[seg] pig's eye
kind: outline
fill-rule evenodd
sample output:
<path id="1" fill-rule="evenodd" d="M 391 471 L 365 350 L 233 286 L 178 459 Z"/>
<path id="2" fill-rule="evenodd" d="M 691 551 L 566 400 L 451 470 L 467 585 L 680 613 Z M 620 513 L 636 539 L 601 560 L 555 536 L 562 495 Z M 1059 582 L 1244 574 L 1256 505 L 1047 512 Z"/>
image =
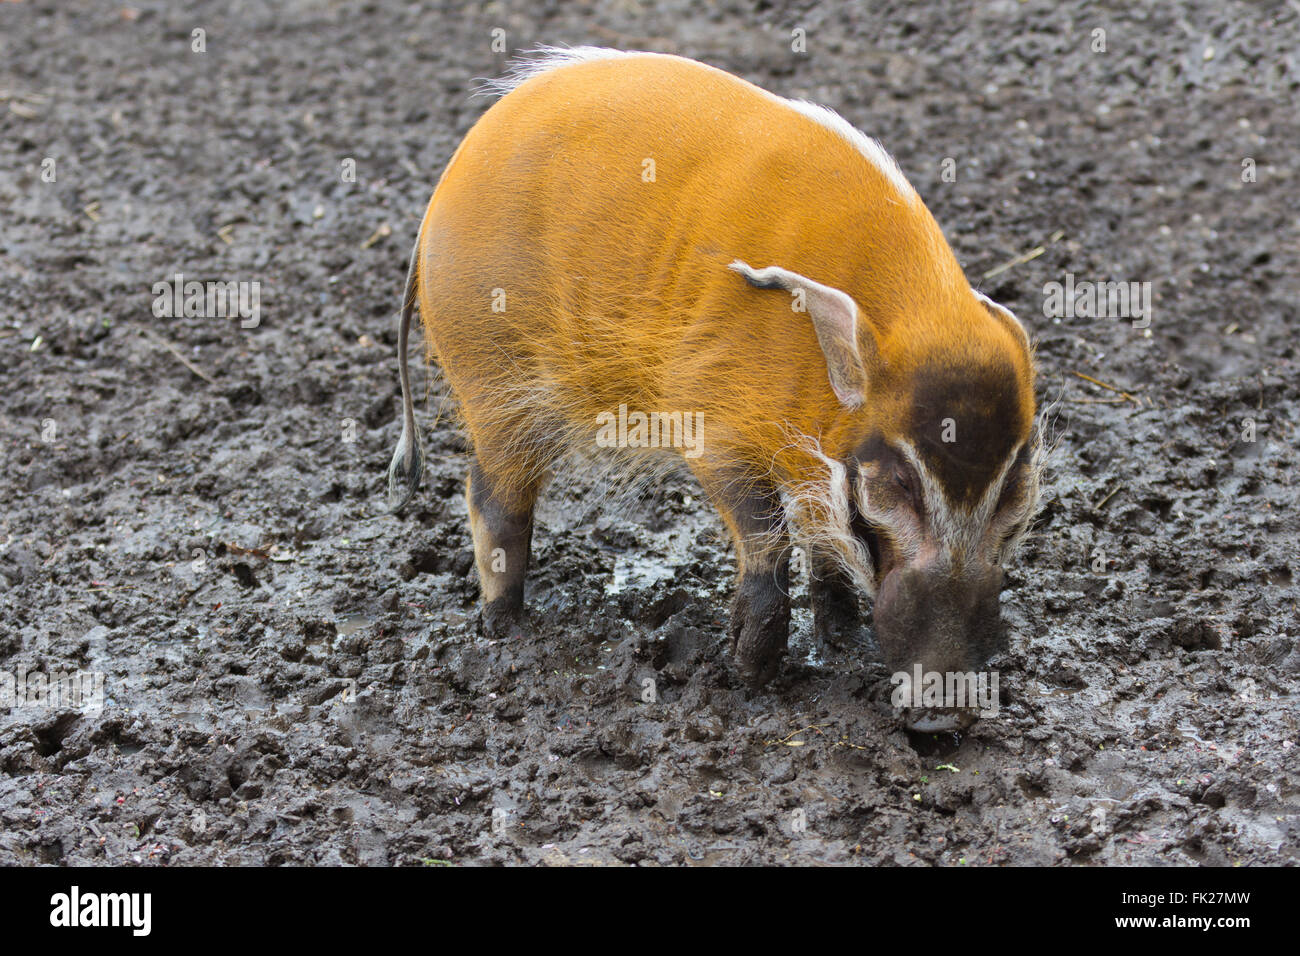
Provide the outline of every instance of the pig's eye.
<path id="1" fill-rule="evenodd" d="M 893 479 L 897 487 L 905 496 L 914 509 L 919 510 L 920 502 L 916 484 L 910 471 L 900 466 L 895 468 L 893 472 Z"/>

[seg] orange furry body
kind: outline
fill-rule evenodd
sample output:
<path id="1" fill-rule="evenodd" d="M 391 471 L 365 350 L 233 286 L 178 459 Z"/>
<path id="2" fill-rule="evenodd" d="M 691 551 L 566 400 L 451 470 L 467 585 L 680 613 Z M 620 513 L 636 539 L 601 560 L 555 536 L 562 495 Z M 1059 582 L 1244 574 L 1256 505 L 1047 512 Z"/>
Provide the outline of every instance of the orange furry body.
<path id="1" fill-rule="evenodd" d="M 695 413 L 701 424 L 699 469 L 728 468 L 770 476 L 782 487 L 823 474 L 821 462 L 790 439 L 810 435 L 830 457 L 844 457 L 869 414 L 888 434 L 908 421 L 896 401 L 916 363 L 948 352 L 966 362 L 973 351 L 1015 355 L 1015 333 L 979 307 L 936 222 L 914 193 L 900 196 L 887 177 L 845 138 L 752 85 L 721 71 L 676 57 L 644 55 L 577 63 L 531 77 L 486 112 L 453 156 L 427 210 L 418 251 L 420 309 L 428 345 L 456 396 L 483 467 L 512 485 L 526 483 L 567 449 L 594 445 L 598 417 L 618 408 Z M 852 294 L 879 344 L 870 397 L 861 411 L 845 410 L 826 385 L 826 362 L 806 313 L 792 310 L 789 296 L 759 296 L 726 267 L 736 259 L 759 264 L 775 262 Z M 1030 364 L 1022 359 L 1017 371 L 1028 383 Z"/>

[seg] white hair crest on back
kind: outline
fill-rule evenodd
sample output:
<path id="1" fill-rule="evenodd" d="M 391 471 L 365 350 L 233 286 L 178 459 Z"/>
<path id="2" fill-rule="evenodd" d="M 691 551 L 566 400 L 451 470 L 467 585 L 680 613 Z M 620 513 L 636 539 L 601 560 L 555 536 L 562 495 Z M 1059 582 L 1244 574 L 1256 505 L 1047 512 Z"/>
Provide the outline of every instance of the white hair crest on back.
<path id="1" fill-rule="evenodd" d="M 478 78 L 474 81 L 475 87 L 474 95 L 505 95 L 535 76 L 564 66 L 592 61 L 640 56 L 665 55 L 642 51 L 624 51 L 592 46 L 567 47 L 547 46 L 543 45 L 521 53 L 511 60 L 502 76 L 494 78 Z"/>
<path id="2" fill-rule="evenodd" d="M 650 51 L 627 51 L 591 46 L 566 47 L 539 46 L 512 59 L 502 76 L 494 78 L 477 78 L 474 82 L 474 95 L 506 95 L 533 77 L 565 66 L 593 61 L 645 56 L 674 56 Z M 791 109 L 835 133 L 848 142 L 878 170 L 905 201 L 919 201 L 919 197 L 895 160 L 878 141 L 862 132 L 830 108 L 803 100 L 788 99 L 756 86 L 768 98 Z"/>
<path id="3" fill-rule="evenodd" d="M 836 133 L 851 144 L 881 172 L 902 198 L 911 200 L 919 197 L 893 158 L 878 141 L 862 132 L 833 110 L 821 105 L 802 100 L 793 100 L 764 91 L 769 97 L 794 109 L 805 116 Z"/>

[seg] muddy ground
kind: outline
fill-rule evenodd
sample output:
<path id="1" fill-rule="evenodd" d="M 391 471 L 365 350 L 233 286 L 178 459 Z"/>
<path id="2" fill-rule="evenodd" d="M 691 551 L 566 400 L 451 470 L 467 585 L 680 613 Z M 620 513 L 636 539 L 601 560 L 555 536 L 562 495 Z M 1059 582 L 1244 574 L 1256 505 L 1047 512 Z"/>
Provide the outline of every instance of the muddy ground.
<path id="1" fill-rule="evenodd" d="M 0 710 L 0 864 L 453 863 L 1285 864 L 1300 861 L 1296 473 L 1296 329 L 1300 321 L 1300 8 L 1295 4 L 877 3 L 282 3 L 0 2 L 0 672 L 102 672 L 103 711 L 31 704 Z M 1010 569 L 1005 608 L 1015 636 L 1000 660 L 1002 712 L 961 738 L 906 734 L 890 708 L 888 674 L 872 641 L 839 656 L 813 647 L 805 579 L 798 579 L 792 655 L 772 688 L 751 693 L 731 673 L 723 633 L 734 558 L 689 478 L 610 502 L 589 479 L 570 478 L 549 491 L 540 510 L 531 591 L 536 638 L 496 644 L 481 638 L 462 485 L 467 455 L 433 374 L 417 373 L 431 469 L 416 503 L 397 518 L 383 510 L 384 473 L 398 433 L 395 318 L 409 247 L 436 176 L 487 100 L 470 98 L 471 79 L 500 72 L 494 28 L 509 48 L 584 43 L 682 52 L 788 94 L 827 103 L 887 144 L 945 229 L 975 285 L 1019 312 L 1035 339 L 1055 447 L 1036 533 Z M 174 276 L 261 283 L 261 321 L 155 317 L 153 285 Z M 1151 282 L 1154 312 L 1145 331 L 1128 319 L 1044 316 L 1044 285 L 1074 278 Z M 794 27 L 806 30 L 807 53 L 790 51 Z"/>

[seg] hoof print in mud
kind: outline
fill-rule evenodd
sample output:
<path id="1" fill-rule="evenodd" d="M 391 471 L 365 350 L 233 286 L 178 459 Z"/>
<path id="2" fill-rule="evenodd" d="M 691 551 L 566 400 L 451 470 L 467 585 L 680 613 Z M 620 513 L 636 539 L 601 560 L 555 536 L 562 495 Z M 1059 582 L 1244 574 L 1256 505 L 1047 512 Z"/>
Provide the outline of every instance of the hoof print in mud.
<path id="1" fill-rule="evenodd" d="M 979 713 L 976 709 L 956 708 L 906 708 L 901 716 L 904 729 L 914 733 L 957 733 L 970 729 L 979 719 Z"/>

